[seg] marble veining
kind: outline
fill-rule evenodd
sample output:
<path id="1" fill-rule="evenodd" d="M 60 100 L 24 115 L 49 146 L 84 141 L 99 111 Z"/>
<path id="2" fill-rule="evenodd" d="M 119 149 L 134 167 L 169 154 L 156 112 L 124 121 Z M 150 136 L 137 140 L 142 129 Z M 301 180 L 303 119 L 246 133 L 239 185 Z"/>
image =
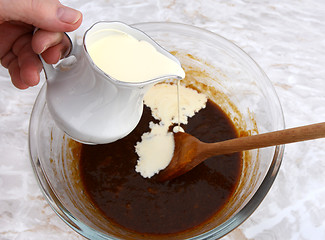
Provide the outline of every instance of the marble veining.
<path id="1" fill-rule="evenodd" d="M 287 127 L 291 127 L 325 121 L 325 0 L 278 1 L 264 0 L 260 1 L 240 0 L 225 1 L 205 0 L 129 0 L 122 1 L 112 0 L 65 0 L 61 3 L 80 9 L 84 14 L 84 22 L 76 34 L 80 34 L 93 23 L 99 20 L 122 21 L 130 24 L 141 22 L 164 21 L 185 23 L 201 27 L 219 34 L 234 42 L 250 55 L 264 70 L 275 87 L 283 107 Z M 41 84 L 31 89 L 22 91 L 16 89 L 11 85 L 9 76 L 6 70 L 0 66 L 0 236 L 0 240 L 39 240 L 43 239 L 54 240 L 62 239 L 77 240 L 84 239 L 63 223 L 50 208 L 39 190 L 30 165 L 28 149 L 28 129 L 30 113 Z M 290 240 L 325 239 L 325 148 L 325 139 L 287 145 L 285 150 L 284 159 L 278 177 L 266 198 L 250 218 L 223 239 L 228 240 L 256 240 L 283 239 Z"/>

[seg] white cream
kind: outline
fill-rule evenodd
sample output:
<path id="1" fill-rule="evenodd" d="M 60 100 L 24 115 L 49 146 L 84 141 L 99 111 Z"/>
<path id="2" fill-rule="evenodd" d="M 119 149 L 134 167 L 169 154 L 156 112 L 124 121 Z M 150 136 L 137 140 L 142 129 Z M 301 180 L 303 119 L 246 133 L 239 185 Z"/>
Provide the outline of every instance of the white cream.
<path id="1" fill-rule="evenodd" d="M 169 163 L 173 155 L 174 147 L 174 141 L 172 132 L 167 133 L 168 129 L 165 125 L 151 123 L 150 124 L 151 131 L 142 135 L 141 142 L 137 143 L 136 147 L 136 151 L 139 157 L 138 162 L 136 166 L 136 171 L 140 173 L 144 177 L 150 178 L 160 170 L 165 168 Z"/>
<path id="2" fill-rule="evenodd" d="M 93 61 L 99 68 L 110 76 L 117 80 L 127 82 L 142 82 L 169 75 L 175 75 L 184 78 L 186 74 L 179 64 L 156 50 L 156 48 L 148 42 L 143 40 L 140 41 L 125 32 L 113 29 L 104 30 L 105 32 L 105 36 L 96 41 L 86 48 Z"/>
<path id="3" fill-rule="evenodd" d="M 161 170 L 167 167 L 171 160 L 174 150 L 174 141 L 173 134 L 167 131 L 172 124 L 178 123 L 178 107 L 177 86 L 168 84 L 157 84 L 147 92 L 144 98 L 144 102 L 151 110 L 155 119 L 160 120 L 159 124 L 150 123 L 150 127 L 151 131 L 143 134 L 141 141 L 136 144 L 135 148 L 139 158 L 136 167 L 136 171 L 138 172 L 144 177 L 150 178 Z M 180 123 L 187 124 L 188 118 L 194 116 L 198 111 L 206 106 L 207 98 L 204 94 L 201 94 L 192 89 L 183 86 L 179 86 L 180 119 Z M 174 127 L 174 131 L 178 130 L 178 126 Z"/>

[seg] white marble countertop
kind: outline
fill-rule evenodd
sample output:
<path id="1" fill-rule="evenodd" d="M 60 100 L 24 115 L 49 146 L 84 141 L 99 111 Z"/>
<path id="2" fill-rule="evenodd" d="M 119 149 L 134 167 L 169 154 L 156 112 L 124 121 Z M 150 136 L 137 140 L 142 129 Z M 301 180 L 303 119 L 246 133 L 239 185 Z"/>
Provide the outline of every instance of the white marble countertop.
<path id="1" fill-rule="evenodd" d="M 287 127 L 291 127 L 325 121 L 325 0 L 294 0 L 280 1 L 264 0 L 260 1 L 240 0 L 229 1 L 203 0 L 92 0 L 66 0 L 62 3 L 80 9 L 84 14 L 84 22 L 81 31 L 97 20 L 116 20 L 131 23 L 158 21 L 166 21 L 186 23 L 207 29 L 220 34 L 238 45 L 257 61 L 264 70 L 274 85 L 283 107 Z M 29 159 L 28 146 L 28 125 L 32 107 L 41 85 L 28 90 L 20 91 L 12 86 L 7 71 L 0 66 L 0 240 L 31 240 L 84 239 L 63 223 L 51 209 L 41 194 L 33 174 Z M 266 198 L 252 216 L 243 224 L 223 239 L 246 239 L 255 240 L 278 239 L 325 239 L 325 139 L 317 140 L 287 145 L 283 161 L 278 177 Z"/>

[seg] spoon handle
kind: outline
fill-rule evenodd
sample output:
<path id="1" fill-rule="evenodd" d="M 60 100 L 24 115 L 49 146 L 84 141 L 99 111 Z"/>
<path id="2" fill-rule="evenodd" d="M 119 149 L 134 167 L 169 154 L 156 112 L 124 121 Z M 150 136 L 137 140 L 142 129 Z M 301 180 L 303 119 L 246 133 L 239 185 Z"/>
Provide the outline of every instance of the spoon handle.
<path id="1" fill-rule="evenodd" d="M 226 154 L 248 150 L 291 143 L 321 138 L 325 137 L 325 122 L 320 123 L 298 127 L 266 133 L 244 137 L 237 138 L 220 142 L 214 143 L 207 143 L 203 144 L 204 151 L 207 155 L 211 156 L 219 154 Z"/>

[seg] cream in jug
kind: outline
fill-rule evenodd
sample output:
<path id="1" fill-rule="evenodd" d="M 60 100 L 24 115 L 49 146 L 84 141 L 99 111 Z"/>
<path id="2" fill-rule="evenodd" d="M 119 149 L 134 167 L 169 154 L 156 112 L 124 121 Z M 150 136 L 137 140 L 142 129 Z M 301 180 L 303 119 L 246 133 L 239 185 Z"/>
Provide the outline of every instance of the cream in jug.
<path id="1" fill-rule="evenodd" d="M 130 35 L 118 30 L 112 29 L 102 30 L 108 35 L 87 46 L 87 50 L 94 63 L 103 71 L 116 80 L 127 82 L 141 82 L 167 75 L 176 75 L 184 78 L 185 74 L 179 64 L 157 51 L 155 47 L 145 40 L 140 41 Z"/>
<path id="2" fill-rule="evenodd" d="M 53 118 L 60 128 L 73 138 L 82 142 L 93 144 L 113 142 L 129 134 L 136 126 L 142 115 L 143 103 L 143 97 L 146 91 L 155 83 L 170 78 L 184 79 L 185 74 L 178 60 L 144 33 L 125 24 L 118 22 L 99 22 L 91 27 L 85 34 L 83 45 L 74 44 L 72 53 L 75 57 L 75 62 L 69 65 L 54 67 L 43 62 L 47 78 L 47 104 Z"/>

